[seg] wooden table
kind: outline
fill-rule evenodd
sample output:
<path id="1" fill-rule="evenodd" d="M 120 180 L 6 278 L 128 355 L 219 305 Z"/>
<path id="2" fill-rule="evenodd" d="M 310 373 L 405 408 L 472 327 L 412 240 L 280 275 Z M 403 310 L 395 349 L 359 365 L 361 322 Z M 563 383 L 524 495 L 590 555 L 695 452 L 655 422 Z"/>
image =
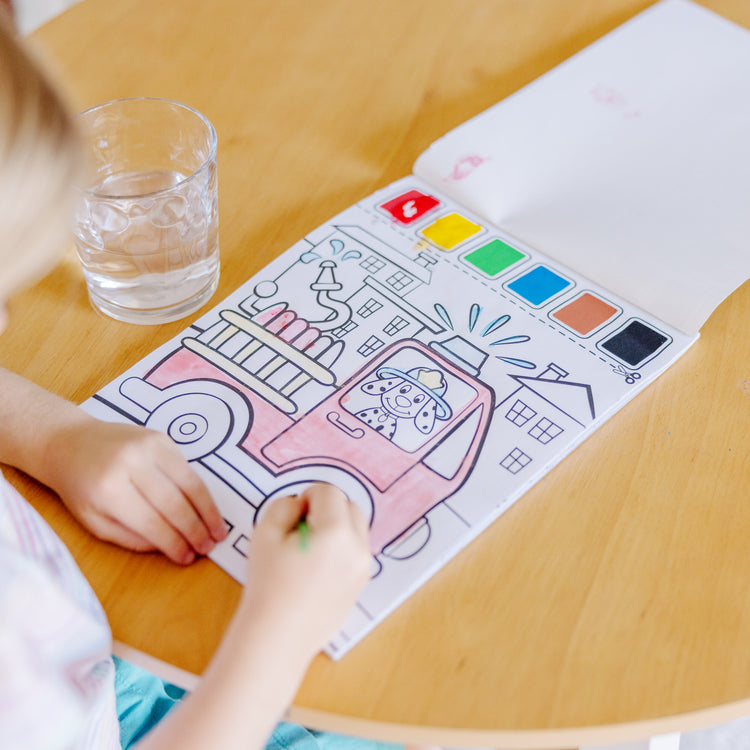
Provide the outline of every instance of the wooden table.
<path id="1" fill-rule="evenodd" d="M 686 356 L 588 440 L 339 663 L 317 657 L 294 703 L 291 717 L 315 726 L 388 739 L 519 748 L 561 747 L 632 738 L 708 724 L 750 713 L 750 284 L 745 284 L 716 311 Z M 159 0 L 86 0 L 35 33 L 34 40 L 58 67 L 77 109 L 113 98 L 147 94 L 184 101 L 205 113 L 218 128 L 222 277 L 215 304 L 264 264 L 332 215 L 409 171 L 416 156 L 441 134 L 518 89 L 648 5 L 647 0 L 485 0 L 454 2 L 447 0 Z M 209 560 L 182 571 L 157 555 L 135 555 L 94 540 L 72 521 L 50 493 L 17 473 L 7 472 L 69 545 L 106 608 L 116 639 L 191 672 L 200 673 L 211 657 L 238 599 L 238 585 Z M 11 323 L 1 342 L 0 362 L 60 394 L 80 402 L 190 321 L 150 328 L 120 324 L 91 310 L 77 263 L 71 254 L 47 279 L 10 302 Z M 743 0 L 706 0 L 705 5 L 750 28 L 750 4 Z"/>

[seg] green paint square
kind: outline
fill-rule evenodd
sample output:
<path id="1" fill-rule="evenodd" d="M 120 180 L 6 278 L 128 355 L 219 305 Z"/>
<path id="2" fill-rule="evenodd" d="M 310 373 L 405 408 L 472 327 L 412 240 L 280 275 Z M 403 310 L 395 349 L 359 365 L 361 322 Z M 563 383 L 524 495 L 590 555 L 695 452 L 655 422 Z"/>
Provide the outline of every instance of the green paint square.
<path id="1" fill-rule="evenodd" d="M 525 254 L 507 244 L 499 239 L 495 239 L 463 256 L 463 260 L 475 267 L 483 273 L 489 276 L 496 276 L 526 256 Z"/>

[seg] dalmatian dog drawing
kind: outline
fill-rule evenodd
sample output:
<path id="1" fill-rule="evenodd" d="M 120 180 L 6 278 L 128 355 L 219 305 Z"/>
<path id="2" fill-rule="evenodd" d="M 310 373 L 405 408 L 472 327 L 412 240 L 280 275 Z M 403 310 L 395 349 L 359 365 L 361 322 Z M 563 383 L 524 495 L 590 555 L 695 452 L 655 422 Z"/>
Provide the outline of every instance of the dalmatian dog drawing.
<path id="1" fill-rule="evenodd" d="M 370 395 L 379 399 L 379 405 L 363 409 L 355 413 L 355 416 L 388 439 L 398 444 L 398 433 L 415 428 L 425 437 L 433 431 L 436 421 L 450 420 L 453 411 L 443 398 L 448 387 L 442 372 L 436 369 L 417 367 L 404 371 L 384 366 L 375 373 L 375 378 L 367 381 L 361 385 L 361 390 Z"/>

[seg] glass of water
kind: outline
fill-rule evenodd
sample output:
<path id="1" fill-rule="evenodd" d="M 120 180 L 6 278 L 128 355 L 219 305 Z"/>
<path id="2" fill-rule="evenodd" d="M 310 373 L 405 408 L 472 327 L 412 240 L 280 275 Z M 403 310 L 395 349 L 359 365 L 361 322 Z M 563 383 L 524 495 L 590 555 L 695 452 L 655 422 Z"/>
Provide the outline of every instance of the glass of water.
<path id="1" fill-rule="evenodd" d="M 82 188 L 74 224 L 76 245 L 92 304 L 103 313 L 121 321 L 144 324 L 164 323 L 182 318 L 202 306 L 214 294 L 219 278 L 217 167 L 217 138 L 212 124 L 199 112 L 180 103 L 154 98 L 133 98 L 111 101 L 92 108 L 77 116 L 90 162 L 89 180 Z"/>

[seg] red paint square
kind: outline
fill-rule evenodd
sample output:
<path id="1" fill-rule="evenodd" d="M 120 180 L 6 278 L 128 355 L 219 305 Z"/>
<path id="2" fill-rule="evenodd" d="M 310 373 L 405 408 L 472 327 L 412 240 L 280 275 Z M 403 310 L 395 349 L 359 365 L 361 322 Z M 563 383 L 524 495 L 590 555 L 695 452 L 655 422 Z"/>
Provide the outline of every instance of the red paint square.
<path id="1" fill-rule="evenodd" d="M 440 205 L 440 201 L 433 196 L 424 194 L 416 190 L 411 190 L 379 206 L 389 213 L 395 220 L 404 225 L 408 225 L 416 221 L 435 208 Z"/>

